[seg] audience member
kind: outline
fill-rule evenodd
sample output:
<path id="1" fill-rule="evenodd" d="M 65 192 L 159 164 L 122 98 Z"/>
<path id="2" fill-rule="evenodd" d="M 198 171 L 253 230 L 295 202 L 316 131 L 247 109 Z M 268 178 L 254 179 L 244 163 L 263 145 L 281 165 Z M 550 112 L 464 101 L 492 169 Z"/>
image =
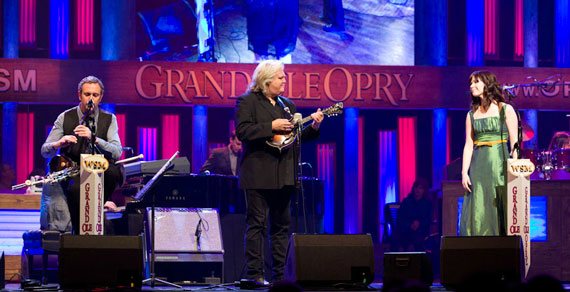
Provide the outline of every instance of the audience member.
<path id="1" fill-rule="evenodd" d="M 530 279 L 527 283 L 527 292 L 540 292 L 544 291 L 555 292 L 561 292 L 566 291 L 560 282 L 560 281 L 553 277 L 549 275 L 539 275 Z"/>

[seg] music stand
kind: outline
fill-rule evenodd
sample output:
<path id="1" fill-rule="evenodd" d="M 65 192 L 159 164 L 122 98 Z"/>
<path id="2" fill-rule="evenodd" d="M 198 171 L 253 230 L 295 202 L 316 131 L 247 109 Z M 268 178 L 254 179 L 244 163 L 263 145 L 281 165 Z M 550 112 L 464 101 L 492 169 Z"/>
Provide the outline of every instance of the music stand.
<path id="1" fill-rule="evenodd" d="M 144 279 L 141 284 L 150 283 L 150 287 L 154 287 L 156 281 L 157 282 L 177 288 L 182 288 L 182 286 L 159 279 L 155 277 L 155 270 L 154 272 L 155 264 L 155 191 L 152 192 L 151 213 L 151 255 L 149 267 L 150 269 L 150 278 Z M 134 197 L 138 201 L 142 200 L 146 193 L 148 193 L 155 184 L 162 176 L 173 164 L 172 162 L 179 153 L 178 150 L 161 168 Z"/>

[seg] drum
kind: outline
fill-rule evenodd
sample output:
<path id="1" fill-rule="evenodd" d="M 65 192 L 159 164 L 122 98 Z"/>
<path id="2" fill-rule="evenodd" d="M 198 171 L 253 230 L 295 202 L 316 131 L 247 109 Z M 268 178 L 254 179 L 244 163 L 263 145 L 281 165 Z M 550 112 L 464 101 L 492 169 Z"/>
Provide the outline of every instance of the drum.
<path id="1" fill-rule="evenodd" d="M 563 170 L 570 169 L 570 149 L 557 149 L 553 152 L 552 159 L 553 167 L 558 170 Z"/>
<path id="2" fill-rule="evenodd" d="M 565 169 L 553 169 L 555 170 L 551 171 L 550 176 L 549 174 L 551 180 L 570 180 L 570 174 L 569 169 L 563 170 Z"/>
<path id="3" fill-rule="evenodd" d="M 550 151 L 541 151 L 537 159 L 537 160 L 539 163 L 539 167 L 541 171 L 549 171 L 553 168 L 552 159 L 552 152 Z"/>
<path id="4" fill-rule="evenodd" d="M 533 148 L 525 148 L 521 150 L 521 158 L 524 159 L 528 159 L 533 163 L 535 167 L 535 171 L 531 174 L 530 179 L 533 180 L 541 179 L 540 174 L 541 176 L 541 165 L 542 163 L 540 157 L 541 157 L 540 153 L 537 149 Z"/>
<path id="5" fill-rule="evenodd" d="M 537 168 L 539 164 L 540 164 L 538 160 L 539 156 L 540 156 L 538 150 L 537 150 L 533 148 L 525 148 L 521 150 L 521 158 L 524 159 L 529 159 Z"/>

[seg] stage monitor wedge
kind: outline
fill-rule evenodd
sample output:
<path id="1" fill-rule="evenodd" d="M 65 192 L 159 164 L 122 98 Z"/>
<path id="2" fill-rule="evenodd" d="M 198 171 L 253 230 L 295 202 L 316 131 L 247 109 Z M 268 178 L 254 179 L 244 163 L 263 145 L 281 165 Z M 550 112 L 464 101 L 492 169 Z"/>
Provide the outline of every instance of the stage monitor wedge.
<path id="1" fill-rule="evenodd" d="M 477 275 L 485 275 L 489 280 L 505 282 L 520 282 L 524 274 L 524 265 L 521 241 L 520 236 L 475 236 L 465 237 L 443 236 L 441 244 L 441 277 L 440 281 L 443 286 L 453 288 L 457 288 L 470 277 Z"/>
<path id="2" fill-rule="evenodd" d="M 374 262 L 372 238 L 369 234 L 334 235 L 320 234 L 294 234 L 291 237 L 287 251 L 285 269 L 285 279 L 296 282 L 300 285 L 306 287 L 329 287 L 336 284 L 361 285 L 368 286 L 374 279 Z"/>
<path id="3" fill-rule="evenodd" d="M 408 280 L 413 280 L 421 282 L 430 287 L 433 283 L 433 271 L 431 261 L 429 255 L 425 252 L 386 252 L 384 255 L 384 271 L 383 280 L 384 284 L 401 280 L 407 281 Z"/>
<path id="4" fill-rule="evenodd" d="M 5 285 L 5 264 L 4 251 L 0 252 L 0 289 L 3 289 Z"/>
<path id="5" fill-rule="evenodd" d="M 59 265 L 59 280 L 61 289 L 82 289 L 108 287 L 112 288 L 120 286 L 125 287 L 140 288 L 142 284 L 143 268 L 143 257 L 142 236 L 98 236 L 76 235 L 63 235 L 60 242 Z"/>

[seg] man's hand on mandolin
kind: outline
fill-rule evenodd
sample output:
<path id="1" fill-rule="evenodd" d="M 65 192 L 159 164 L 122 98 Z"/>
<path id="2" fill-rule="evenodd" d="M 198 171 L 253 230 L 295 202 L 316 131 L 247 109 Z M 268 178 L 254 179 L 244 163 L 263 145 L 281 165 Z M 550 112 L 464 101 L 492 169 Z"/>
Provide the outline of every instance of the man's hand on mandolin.
<path id="1" fill-rule="evenodd" d="M 311 114 L 311 118 L 313 119 L 312 127 L 316 130 L 318 130 L 320 125 L 322 122 L 324 118 L 324 114 L 322 113 L 320 107 L 315 113 Z"/>
<path id="2" fill-rule="evenodd" d="M 289 120 L 285 119 L 276 119 L 272 121 L 272 128 L 273 132 L 289 132 L 292 130 L 293 126 L 293 125 Z"/>

